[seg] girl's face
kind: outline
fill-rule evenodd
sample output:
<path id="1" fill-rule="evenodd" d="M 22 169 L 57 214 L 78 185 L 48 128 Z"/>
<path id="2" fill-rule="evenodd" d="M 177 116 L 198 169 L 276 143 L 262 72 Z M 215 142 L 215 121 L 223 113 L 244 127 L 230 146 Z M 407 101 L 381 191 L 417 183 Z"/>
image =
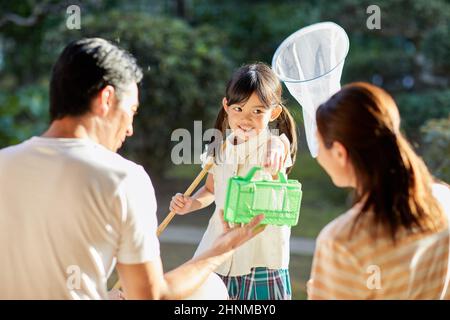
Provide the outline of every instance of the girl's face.
<path id="1" fill-rule="evenodd" d="M 253 93 L 246 102 L 242 104 L 237 104 L 229 105 L 225 97 L 223 100 L 223 106 L 228 116 L 228 122 L 231 129 L 236 136 L 244 141 L 248 140 L 249 138 L 258 134 L 267 128 L 269 122 L 274 120 L 279 116 L 282 111 L 281 105 L 271 108 L 267 108 L 260 100 L 256 93 Z"/>

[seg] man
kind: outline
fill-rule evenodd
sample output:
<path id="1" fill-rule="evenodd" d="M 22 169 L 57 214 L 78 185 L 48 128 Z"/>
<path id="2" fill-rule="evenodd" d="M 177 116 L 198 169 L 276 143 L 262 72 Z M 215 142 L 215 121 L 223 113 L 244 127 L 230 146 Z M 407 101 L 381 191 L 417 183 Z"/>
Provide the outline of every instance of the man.
<path id="1" fill-rule="evenodd" d="M 2 253 L 0 275 L 0 299 L 107 299 L 106 281 L 117 260 L 117 269 L 125 296 L 129 299 L 177 299 L 192 294 L 219 264 L 227 259 L 235 248 L 262 230 L 257 226 L 263 216 L 256 217 L 248 226 L 226 231 L 208 252 L 168 273 L 163 273 L 156 230 L 156 202 L 153 187 L 149 177 L 141 166 L 125 159 L 116 153 L 127 137 L 133 134 L 133 117 L 138 108 L 138 85 L 143 75 L 132 56 L 103 39 L 91 38 L 73 42 L 64 49 L 53 69 L 50 87 L 50 103 L 51 125 L 42 136 L 32 138 L 18 145 L 0 150 L 0 249 Z"/>

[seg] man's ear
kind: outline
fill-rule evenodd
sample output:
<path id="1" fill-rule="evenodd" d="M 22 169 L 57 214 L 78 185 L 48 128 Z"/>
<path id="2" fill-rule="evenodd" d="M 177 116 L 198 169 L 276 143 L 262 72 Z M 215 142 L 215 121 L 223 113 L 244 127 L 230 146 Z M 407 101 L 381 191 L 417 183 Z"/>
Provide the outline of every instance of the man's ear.
<path id="1" fill-rule="evenodd" d="M 107 115 L 110 110 L 110 108 L 114 105 L 115 99 L 115 90 L 113 86 L 109 85 L 107 85 L 98 93 L 96 99 L 94 99 L 94 102 L 92 106 L 91 111 L 95 114 L 101 117 L 103 117 Z"/>
<path id="2" fill-rule="evenodd" d="M 331 150 L 332 155 L 335 160 L 340 166 L 345 167 L 347 164 L 348 157 L 348 153 L 346 149 L 343 144 L 337 141 L 334 141 Z"/>
<path id="3" fill-rule="evenodd" d="M 281 106 L 279 105 L 272 109 L 271 114 L 270 121 L 273 121 L 277 119 L 280 115 L 283 110 Z"/>
<path id="4" fill-rule="evenodd" d="M 228 107 L 228 102 L 225 96 L 222 100 L 222 105 L 226 113 L 228 113 L 228 109 L 229 105 Z"/>

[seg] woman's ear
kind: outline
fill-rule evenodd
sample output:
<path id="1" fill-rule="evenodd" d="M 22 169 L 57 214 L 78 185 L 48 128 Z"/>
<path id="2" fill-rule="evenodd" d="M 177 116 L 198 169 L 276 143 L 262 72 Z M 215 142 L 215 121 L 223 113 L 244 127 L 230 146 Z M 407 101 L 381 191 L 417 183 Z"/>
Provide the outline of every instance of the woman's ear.
<path id="1" fill-rule="evenodd" d="M 228 112 L 228 106 L 229 108 L 228 103 L 228 102 L 225 96 L 222 101 L 222 105 L 226 113 Z"/>
<path id="2" fill-rule="evenodd" d="M 273 121 L 277 119 L 280 115 L 283 110 L 283 108 L 279 105 L 272 109 L 271 114 L 270 121 Z"/>
<path id="3" fill-rule="evenodd" d="M 332 156 L 337 163 L 342 167 L 346 167 L 348 162 L 348 153 L 346 149 L 343 144 L 337 141 L 334 141 L 332 145 L 331 152 Z"/>

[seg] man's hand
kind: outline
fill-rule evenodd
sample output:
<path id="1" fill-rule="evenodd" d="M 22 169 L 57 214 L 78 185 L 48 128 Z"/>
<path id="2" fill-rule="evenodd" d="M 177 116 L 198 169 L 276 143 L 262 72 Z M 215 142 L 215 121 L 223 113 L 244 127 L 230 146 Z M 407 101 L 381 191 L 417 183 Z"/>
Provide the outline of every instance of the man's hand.
<path id="1" fill-rule="evenodd" d="M 264 218 L 263 213 L 255 217 L 247 224 L 243 226 L 235 227 L 230 227 L 228 223 L 223 219 L 223 209 L 220 213 L 221 217 L 222 223 L 224 229 L 224 233 L 216 240 L 213 246 L 214 249 L 217 250 L 217 254 L 227 254 L 231 255 L 235 249 L 261 232 L 265 229 L 266 225 L 260 225 L 260 223 Z"/>
<path id="2" fill-rule="evenodd" d="M 124 295 L 122 291 L 118 289 L 112 289 L 112 290 L 108 292 L 108 299 L 111 300 L 126 300 Z"/>

